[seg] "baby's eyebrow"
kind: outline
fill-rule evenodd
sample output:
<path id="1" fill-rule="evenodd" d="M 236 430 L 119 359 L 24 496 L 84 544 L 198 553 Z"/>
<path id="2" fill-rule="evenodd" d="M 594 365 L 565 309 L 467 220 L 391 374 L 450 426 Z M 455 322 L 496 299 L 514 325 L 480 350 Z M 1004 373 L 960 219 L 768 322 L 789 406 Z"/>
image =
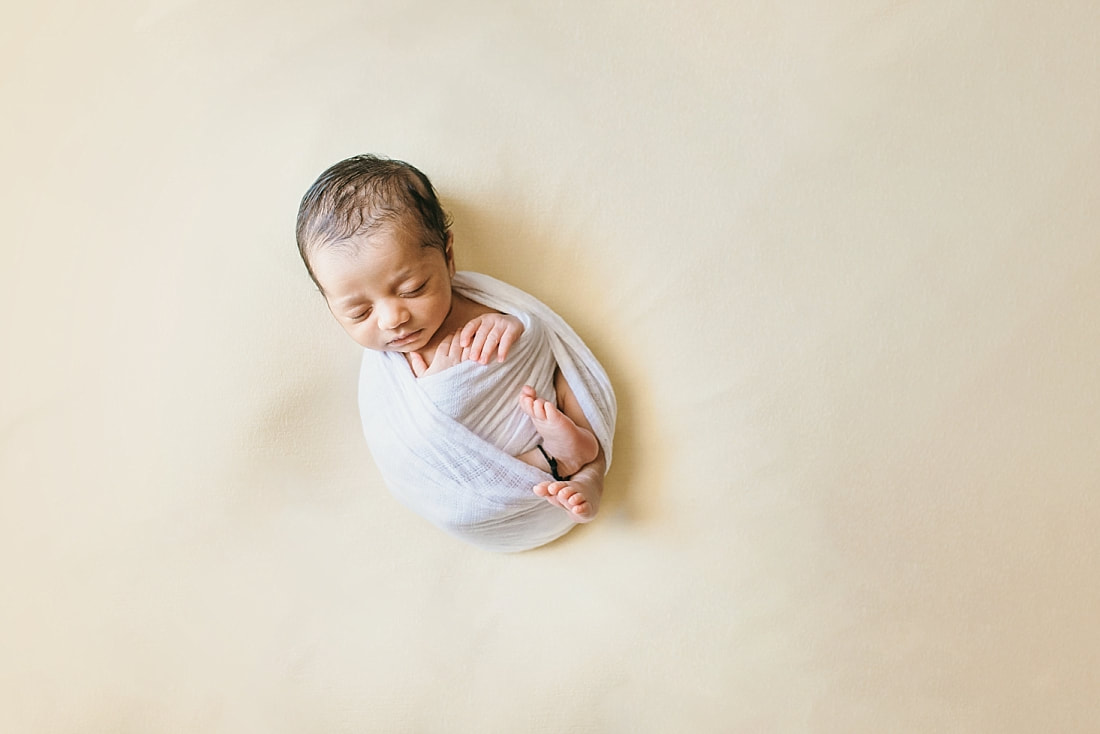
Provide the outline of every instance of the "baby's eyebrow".
<path id="1" fill-rule="evenodd" d="M 357 295 L 351 295 L 337 302 L 337 307 L 346 310 L 362 304 L 367 300 Z"/>

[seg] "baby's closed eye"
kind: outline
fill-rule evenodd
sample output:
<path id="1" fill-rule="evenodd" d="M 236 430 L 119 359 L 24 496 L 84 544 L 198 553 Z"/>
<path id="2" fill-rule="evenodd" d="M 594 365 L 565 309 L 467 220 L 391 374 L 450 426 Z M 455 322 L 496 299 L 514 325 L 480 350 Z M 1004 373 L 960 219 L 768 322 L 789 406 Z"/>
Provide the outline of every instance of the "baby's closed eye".
<path id="1" fill-rule="evenodd" d="M 369 307 L 365 309 L 349 315 L 349 320 L 356 322 L 360 321 L 368 317 L 373 310 Z"/>
<path id="2" fill-rule="evenodd" d="M 422 293 L 427 285 L 428 281 L 424 281 L 424 282 L 417 286 L 413 288 L 402 293 L 402 297 L 413 297 Z"/>

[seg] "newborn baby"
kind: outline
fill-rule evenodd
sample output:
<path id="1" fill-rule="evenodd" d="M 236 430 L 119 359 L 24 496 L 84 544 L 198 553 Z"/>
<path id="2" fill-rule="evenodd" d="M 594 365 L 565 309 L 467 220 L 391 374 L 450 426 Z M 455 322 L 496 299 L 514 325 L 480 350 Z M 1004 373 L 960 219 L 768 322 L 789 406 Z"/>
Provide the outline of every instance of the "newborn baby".
<path id="1" fill-rule="evenodd" d="M 441 527 L 482 546 L 512 551 L 541 545 L 596 515 L 609 462 L 615 410 L 614 396 L 603 369 L 572 330 L 546 306 L 523 292 L 483 275 L 456 272 L 452 232 L 429 179 L 408 163 L 363 155 L 340 162 L 323 173 L 304 196 L 298 215 L 297 238 L 302 259 L 337 321 L 365 351 L 359 391 L 365 435 L 388 485 L 398 497 Z"/>

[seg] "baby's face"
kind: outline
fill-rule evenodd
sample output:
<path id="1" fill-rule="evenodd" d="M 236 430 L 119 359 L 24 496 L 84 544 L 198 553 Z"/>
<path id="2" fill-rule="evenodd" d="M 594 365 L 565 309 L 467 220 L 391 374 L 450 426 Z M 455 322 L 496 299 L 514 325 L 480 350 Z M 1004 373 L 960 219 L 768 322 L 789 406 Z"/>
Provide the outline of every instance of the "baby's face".
<path id="1" fill-rule="evenodd" d="M 454 273 L 454 264 L 449 245 L 446 258 L 436 247 L 424 247 L 420 228 L 386 224 L 369 235 L 353 239 L 354 247 L 324 248 L 313 255 L 311 265 L 333 315 L 353 340 L 367 349 L 408 353 L 435 347 L 434 338 L 450 312 L 452 300 L 451 278 Z"/>

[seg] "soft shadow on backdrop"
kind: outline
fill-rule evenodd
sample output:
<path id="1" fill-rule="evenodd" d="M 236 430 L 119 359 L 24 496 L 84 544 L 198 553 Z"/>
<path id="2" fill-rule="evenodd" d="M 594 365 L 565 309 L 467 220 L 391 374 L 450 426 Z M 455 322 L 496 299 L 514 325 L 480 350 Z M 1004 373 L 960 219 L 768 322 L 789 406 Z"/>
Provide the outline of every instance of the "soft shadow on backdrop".
<path id="1" fill-rule="evenodd" d="M 61 0 L 0 10 L 0 165 L 5 174 L 0 292 L 0 730 L 47 732 L 363 732 L 1089 731 L 1097 719 L 1100 523 L 1100 247 L 1098 10 L 1093 2 L 969 4 L 847 0 L 837 3 L 489 3 L 117 1 L 89 4 Z M 466 548 L 410 514 L 386 494 L 360 435 L 354 394 L 358 355 L 313 290 L 293 246 L 298 197 L 328 163 L 364 150 L 407 158 L 430 174 L 455 217 L 459 267 L 485 271 L 535 293 L 568 319 L 606 364 L 621 397 L 620 432 L 603 517 L 548 548 L 509 557 Z"/>

